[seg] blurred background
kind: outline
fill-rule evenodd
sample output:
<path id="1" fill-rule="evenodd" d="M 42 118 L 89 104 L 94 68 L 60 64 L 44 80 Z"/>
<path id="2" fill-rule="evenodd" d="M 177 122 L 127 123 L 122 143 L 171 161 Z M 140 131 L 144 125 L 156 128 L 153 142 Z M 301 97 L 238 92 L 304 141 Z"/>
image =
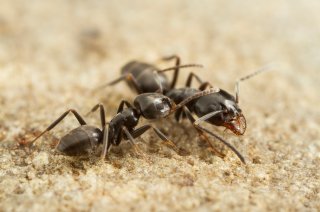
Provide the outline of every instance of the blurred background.
<path id="1" fill-rule="evenodd" d="M 207 70 L 199 73 L 202 77 L 210 77 L 211 82 L 232 90 L 235 79 L 253 70 L 272 62 L 281 65 L 282 72 L 275 74 L 276 78 L 283 78 L 280 83 L 288 84 L 282 89 L 291 90 L 303 90 L 304 95 L 311 95 L 307 88 L 317 87 L 319 79 L 318 69 L 320 61 L 318 52 L 319 44 L 319 17 L 317 13 L 318 1 L 303 2 L 299 1 L 273 1 L 256 3 L 251 1 L 232 2 L 218 1 L 164 1 L 159 2 L 139 1 L 134 2 L 128 1 L 62 1 L 47 2 L 36 0 L 26 2 L 17 0 L 9 1 L 2 0 L 0 11 L 0 58 L 2 99 L 8 99 L 11 103 L 24 98 L 25 92 L 31 93 L 39 97 L 64 102 L 55 94 L 72 87 L 72 83 L 85 89 L 110 80 L 119 75 L 119 70 L 128 60 L 136 59 L 157 64 L 160 57 L 177 53 L 185 63 L 196 62 L 204 65 Z M 180 84 L 185 81 L 185 77 L 181 77 Z M 186 76 L 188 71 L 183 71 L 182 76 Z M 8 97 L 12 91 L 16 94 Z M 263 76 L 267 80 L 271 80 L 267 76 Z M 31 90 L 23 89 L 31 86 Z M 38 98 L 33 98 L 36 103 Z M 162 64 L 166 67 L 170 64 Z"/>
<path id="2" fill-rule="evenodd" d="M 231 209 L 236 206 L 242 209 L 274 209 L 279 208 L 302 209 L 319 207 L 319 176 L 315 170 L 319 163 L 319 137 L 318 126 L 320 122 L 319 99 L 320 37 L 320 2 L 316 0 L 304 1 L 268 1 L 178 0 L 174 1 L 86 0 L 57 0 L 53 1 L 31 0 L 0 0 L 0 133 L 2 165 L 0 201 L 4 202 L 5 208 L 13 207 L 17 202 L 23 206 L 33 203 L 36 197 L 43 207 L 51 202 L 42 196 L 51 190 L 50 197 L 68 196 L 63 205 L 55 208 L 68 206 L 74 209 L 97 209 L 121 206 L 125 208 L 166 209 Z M 241 85 L 241 106 L 245 112 L 248 122 L 247 134 L 241 140 L 233 135 L 229 139 L 245 154 L 249 161 L 260 161 L 259 168 L 238 168 L 240 164 L 228 165 L 235 161 L 216 161 L 218 157 L 202 160 L 192 153 L 189 158 L 196 166 L 208 171 L 202 177 L 191 174 L 197 187 L 192 190 L 182 190 L 170 176 L 186 164 L 175 159 L 168 162 L 174 166 L 165 174 L 156 173 L 169 159 L 149 153 L 157 159 L 151 166 L 141 160 L 136 166 L 143 166 L 150 174 L 149 178 L 143 178 L 140 171 L 130 171 L 124 158 L 117 158 L 124 168 L 123 182 L 114 180 L 119 174 L 115 165 L 102 164 L 103 169 L 116 174 L 109 182 L 111 187 L 117 187 L 116 193 L 101 187 L 101 192 L 96 199 L 87 198 L 97 190 L 90 190 L 91 181 L 87 179 L 89 173 L 106 173 L 89 163 L 79 175 L 84 177 L 85 189 L 80 182 L 79 188 L 87 192 L 76 199 L 61 188 L 54 188 L 54 184 L 65 180 L 64 175 L 59 178 L 54 174 L 69 172 L 65 170 L 51 172 L 48 163 L 39 169 L 31 163 L 38 153 L 26 154 L 22 153 L 25 166 L 23 170 L 14 169 L 18 160 L 12 148 L 24 134 L 36 129 L 41 130 L 65 110 L 76 107 L 83 114 L 99 101 L 107 106 L 107 119 L 112 117 L 121 99 L 133 100 L 135 94 L 123 83 L 111 88 L 92 94 L 92 89 L 119 76 L 121 66 L 133 59 L 148 62 L 164 68 L 174 64 L 159 59 L 172 54 L 180 55 L 183 63 L 200 63 L 206 67 L 202 70 L 195 70 L 200 76 L 214 85 L 233 92 L 236 79 L 270 63 L 276 64 L 273 72 L 265 73 Z M 29 173 L 46 173 L 48 178 L 42 179 L 36 191 L 33 187 L 32 180 L 24 181 L 26 169 Z M 126 183 L 136 179 L 144 179 L 143 194 L 127 188 Z M 70 118 L 53 134 L 58 137 L 78 124 Z M 58 164 L 58 160 L 72 160 L 53 156 L 47 146 L 42 152 L 48 153 L 50 164 Z M 131 193 L 117 201 L 106 197 L 105 192 L 117 195 L 127 190 Z M 151 186 L 156 182 L 163 185 L 164 192 L 155 197 Z M 183 86 L 190 70 L 182 70 L 177 87 Z M 195 140 L 196 135 L 189 137 L 179 137 L 179 129 L 172 135 L 182 142 Z M 172 206 L 172 198 L 189 200 L 189 204 Z M 137 164 L 137 159 L 133 158 L 130 164 Z M 90 118 L 91 122 L 98 123 L 98 119 Z M 162 204 L 152 203 L 153 198 Z M 211 175 L 212 170 L 221 174 Z M 81 197 L 87 199 L 80 204 Z M 278 169 L 287 171 L 275 173 Z M 108 199 L 108 207 L 103 203 Z M 146 207 L 146 199 L 151 206 Z M 220 191 L 221 185 L 226 191 Z M 234 157 L 229 153 L 228 158 Z M 186 167 L 185 172 L 191 171 Z"/>

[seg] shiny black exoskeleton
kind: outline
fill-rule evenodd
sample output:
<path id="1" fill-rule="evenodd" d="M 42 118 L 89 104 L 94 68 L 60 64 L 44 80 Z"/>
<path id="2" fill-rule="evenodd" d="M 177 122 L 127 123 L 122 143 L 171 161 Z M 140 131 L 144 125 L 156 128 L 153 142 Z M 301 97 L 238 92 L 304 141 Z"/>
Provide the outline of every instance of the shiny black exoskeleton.
<path id="1" fill-rule="evenodd" d="M 241 110 L 237 104 L 234 97 L 228 93 L 224 90 L 220 89 L 220 91 L 207 96 L 204 96 L 189 103 L 186 106 L 190 112 L 195 114 L 198 118 L 205 116 L 214 112 L 221 111 L 213 116 L 203 120 L 211 124 L 218 126 L 224 126 L 230 130 L 237 135 L 243 135 L 245 131 L 246 127 L 246 122 Z M 201 91 L 202 90 L 187 87 L 185 88 L 174 89 L 165 94 L 176 102 L 174 103 L 179 103 L 183 98 L 187 98 L 194 93 Z M 177 121 L 179 121 L 181 116 L 182 108 L 176 114 Z"/>
<path id="2" fill-rule="evenodd" d="M 99 104 L 93 109 L 96 110 L 96 108 L 100 108 L 101 129 L 94 126 L 88 125 L 75 109 L 71 109 L 66 111 L 45 130 L 38 136 L 34 140 L 30 142 L 32 144 L 45 133 L 52 129 L 58 124 L 71 112 L 76 118 L 80 124 L 80 126 L 72 130 L 61 138 L 56 148 L 57 150 L 70 156 L 86 153 L 96 149 L 97 145 L 104 143 L 105 136 L 104 135 L 106 131 L 105 112 L 103 105 Z"/>
<path id="3" fill-rule="evenodd" d="M 159 90 L 163 90 L 164 93 L 174 88 L 176 84 L 180 68 L 195 67 L 203 67 L 200 65 L 196 64 L 180 65 L 180 57 L 173 55 L 175 56 L 166 57 L 162 59 L 166 60 L 170 60 L 175 59 L 175 66 L 162 70 L 158 68 L 151 64 L 146 63 L 137 61 L 132 61 L 124 65 L 121 69 L 121 76 L 113 81 L 106 84 L 98 87 L 97 89 L 107 86 L 114 85 L 118 83 L 123 80 L 125 80 L 129 87 L 134 90 L 139 94 L 146 93 L 156 92 Z M 171 82 L 163 72 L 163 71 L 167 70 L 174 70 L 173 78 Z"/>
<path id="4" fill-rule="evenodd" d="M 238 80 L 236 86 L 236 97 L 233 96 L 226 91 L 221 89 L 218 92 L 198 98 L 190 102 L 183 108 L 176 111 L 175 117 L 178 122 L 184 113 L 197 130 L 201 137 L 205 139 L 210 146 L 211 150 L 220 155 L 222 155 L 216 150 L 215 150 L 204 133 L 205 131 L 222 142 L 235 152 L 241 161 L 245 163 L 243 156 L 232 146 L 219 136 L 200 126 L 200 123 L 204 121 L 217 126 L 223 126 L 230 130 L 237 135 L 244 135 L 246 128 L 246 120 L 238 104 L 239 102 L 239 82 L 248 79 L 267 69 L 263 68 L 253 73 Z M 187 80 L 186 87 L 177 89 L 172 89 L 165 94 L 177 104 L 184 99 L 187 98 L 211 85 L 207 82 L 203 82 L 198 76 L 191 72 Z M 191 88 L 190 87 L 193 77 L 200 83 L 199 89 Z M 197 121 L 192 115 L 192 113 L 198 117 Z"/>
<path id="5" fill-rule="evenodd" d="M 147 93 L 139 95 L 135 98 L 133 107 L 128 101 L 122 101 L 119 106 L 117 113 L 108 124 L 105 120 L 105 110 L 102 104 L 98 104 L 93 107 L 90 112 L 93 112 L 100 108 L 101 129 L 88 125 L 75 109 L 71 109 L 66 111 L 56 120 L 52 123 L 38 136 L 29 143 L 33 145 L 36 140 L 59 124 L 70 112 L 76 117 L 81 126 L 74 129 L 61 138 L 56 148 L 59 151 L 71 156 L 85 153 L 94 150 L 99 144 L 103 144 L 103 149 L 102 156 L 104 158 L 111 145 L 119 145 L 122 139 L 122 138 L 129 139 L 133 145 L 134 139 L 142 134 L 149 129 L 152 128 L 163 141 L 169 145 L 175 147 L 175 145 L 157 128 L 149 124 L 143 126 L 135 129 L 141 116 L 149 120 L 162 118 L 166 117 L 191 101 L 196 98 L 216 92 L 214 89 L 211 89 L 196 93 L 178 104 L 176 104 L 168 97 L 160 93 Z M 127 108 L 123 108 L 126 104 Z"/>
<path id="6" fill-rule="evenodd" d="M 177 104 L 172 100 L 168 97 L 160 93 L 146 93 L 138 95 L 134 100 L 133 105 L 126 101 L 122 101 L 119 106 L 117 113 L 111 120 L 109 124 L 106 143 L 104 145 L 102 156 L 103 158 L 105 156 L 112 145 L 118 146 L 123 138 L 124 139 L 128 140 L 134 145 L 134 139 L 138 137 L 148 130 L 153 129 L 163 142 L 170 146 L 175 147 L 174 143 L 167 138 L 158 128 L 149 124 L 144 125 L 138 128 L 136 128 L 141 117 L 141 116 L 146 119 L 149 120 L 164 118 L 171 114 L 191 101 L 202 96 L 209 95 L 217 90 L 212 89 L 210 90 L 206 90 L 199 92 L 197 92 Z"/>
<path id="7" fill-rule="evenodd" d="M 224 157 L 224 155 L 214 148 L 208 138 L 205 134 L 205 132 L 213 136 L 230 148 L 239 158 L 244 164 L 245 162 L 244 157 L 230 144 L 222 138 L 214 133 L 208 130 L 200 125 L 201 122 L 205 121 L 217 126 L 224 126 L 232 130 L 236 135 L 243 134 L 245 129 L 245 120 L 241 112 L 240 108 L 235 105 L 232 97 L 225 91 L 220 89 L 220 91 L 216 93 L 211 94 L 207 96 L 203 96 L 188 103 L 185 107 L 178 110 L 175 115 L 176 120 L 179 121 L 182 114 L 185 114 L 197 131 L 202 139 L 207 142 L 209 146 L 209 150 L 221 157 Z M 186 87 L 187 88 L 173 89 L 166 94 L 171 98 L 178 104 L 183 98 L 187 98 L 194 93 L 201 91 L 198 89 Z M 200 117 L 196 120 L 192 115 L 192 113 L 196 114 L 197 117 Z M 241 117 L 240 122 L 236 117 Z"/>

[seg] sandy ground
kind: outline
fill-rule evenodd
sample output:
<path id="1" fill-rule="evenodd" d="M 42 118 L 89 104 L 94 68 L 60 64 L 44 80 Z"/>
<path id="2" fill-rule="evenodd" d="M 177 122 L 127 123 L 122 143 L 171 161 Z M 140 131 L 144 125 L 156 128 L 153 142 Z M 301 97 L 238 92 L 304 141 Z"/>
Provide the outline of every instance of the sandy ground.
<path id="1" fill-rule="evenodd" d="M 126 211 L 130 210 L 165 211 L 251 210 L 320 211 L 320 154 L 320 112 L 319 108 L 320 28 L 319 1 L 266 1 L 259 4 L 255 1 L 168 1 L 89 1 L 40 1 L 0 0 L 0 207 L 0 211 L 50 211 L 61 210 L 98 211 L 102 209 Z M 265 73 L 241 85 L 241 105 L 248 123 L 246 135 L 238 137 L 217 127 L 205 125 L 209 129 L 220 134 L 239 149 L 247 161 L 247 165 L 241 164 L 235 155 L 224 147 L 226 157 L 222 159 L 208 152 L 189 123 L 176 124 L 173 117 L 154 123 L 187 152 L 183 157 L 163 145 L 152 131 L 136 140 L 145 157 L 138 154 L 125 142 L 112 150 L 108 159 L 104 161 L 99 160 L 99 151 L 88 156 L 70 157 L 55 152 L 54 147 L 60 137 L 78 125 L 71 115 L 60 125 L 37 142 L 35 149 L 20 147 L 18 143 L 31 139 L 68 108 L 76 108 L 82 115 L 98 102 L 104 103 L 107 109 L 107 119 L 111 120 L 121 99 L 133 100 L 135 94 L 123 83 L 91 95 L 91 89 L 118 76 L 120 67 L 132 58 L 156 64 L 160 67 L 167 67 L 172 65 L 159 60 L 163 55 L 178 54 L 186 64 L 196 62 L 205 65 L 205 70 L 194 70 L 215 85 L 232 92 L 236 79 L 260 67 L 270 63 L 276 64 L 273 72 Z M 179 79 L 179 86 L 183 85 L 190 70 L 183 70 Z M 99 118 L 97 114 L 87 117 L 88 122 L 99 126 Z"/>

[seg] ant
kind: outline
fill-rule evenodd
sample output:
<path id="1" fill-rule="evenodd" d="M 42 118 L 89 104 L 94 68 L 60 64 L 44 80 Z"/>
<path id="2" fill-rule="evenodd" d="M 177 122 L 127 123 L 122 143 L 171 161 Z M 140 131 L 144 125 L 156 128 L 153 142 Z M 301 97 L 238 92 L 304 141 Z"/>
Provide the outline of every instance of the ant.
<path id="1" fill-rule="evenodd" d="M 163 58 L 161 59 L 166 61 L 175 59 L 175 66 L 161 70 L 153 65 L 147 63 L 136 61 L 132 61 L 124 65 L 121 69 L 121 76 L 118 78 L 106 84 L 100 86 L 95 89 L 96 90 L 100 89 L 104 87 L 114 85 L 124 80 L 126 81 L 130 88 L 135 90 L 138 94 L 154 92 L 159 90 L 159 86 L 160 84 L 164 93 L 174 88 L 177 81 L 180 68 L 197 67 L 202 67 L 202 65 L 194 64 L 180 65 L 180 57 L 175 55 Z M 163 72 L 169 70 L 174 70 L 173 79 L 170 83 L 167 77 Z M 155 78 L 155 74 L 158 74 L 157 79 Z"/>
<path id="2" fill-rule="evenodd" d="M 48 126 L 42 133 L 32 140 L 29 144 L 34 145 L 34 142 L 47 132 L 51 130 L 63 120 L 70 112 L 74 115 L 78 122 L 79 122 L 80 126 L 72 130 L 61 138 L 59 142 L 56 147 L 58 151 L 70 156 L 81 154 L 95 149 L 105 138 L 107 130 L 106 126 L 107 126 L 105 118 L 105 110 L 102 104 L 99 105 L 100 112 L 101 129 L 92 125 L 88 125 L 81 115 L 74 109 L 70 109 L 66 111 L 57 119 Z"/>
<path id="3" fill-rule="evenodd" d="M 268 68 L 266 67 L 251 74 L 239 79 L 236 84 L 236 93 L 235 97 L 230 94 L 226 91 L 222 89 L 209 95 L 203 96 L 190 102 L 176 111 L 175 116 L 176 120 L 179 121 L 182 114 L 190 120 L 200 136 L 200 138 L 208 143 L 210 151 L 216 153 L 220 158 L 225 156 L 213 147 L 205 133 L 205 132 L 216 138 L 230 148 L 244 164 L 245 162 L 244 157 L 230 144 L 219 136 L 200 126 L 200 123 L 205 121 L 216 126 L 223 126 L 230 130 L 237 135 L 244 135 L 246 128 L 246 120 L 239 106 L 239 83 L 254 76 Z M 209 82 L 203 82 L 195 73 L 190 73 L 187 80 L 185 88 L 174 89 L 177 80 L 179 68 L 193 66 L 202 67 L 202 66 L 195 64 L 180 66 L 180 58 L 177 56 L 172 56 L 164 59 L 176 59 L 176 67 L 160 70 L 149 64 L 137 62 L 130 62 L 122 68 L 123 75 L 119 78 L 103 86 L 114 85 L 122 80 L 126 80 L 130 87 L 135 89 L 140 94 L 147 92 L 156 90 L 161 93 L 167 96 L 177 104 L 198 92 L 202 91 L 208 87 L 212 87 Z M 174 77 L 170 87 L 165 75 L 162 73 L 174 70 Z M 199 89 L 191 88 L 191 84 L 194 77 L 200 84 Z M 197 121 L 192 115 L 193 112 L 198 118 Z"/>
<path id="4" fill-rule="evenodd" d="M 71 109 L 66 111 L 56 120 L 51 124 L 38 136 L 30 142 L 32 144 L 45 133 L 51 130 L 58 124 L 71 112 L 77 119 L 81 126 L 74 129 L 61 138 L 56 148 L 59 151 L 71 156 L 84 153 L 94 149 L 100 144 L 103 144 L 103 150 L 100 157 L 104 158 L 112 145 L 118 146 L 123 138 L 134 145 L 134 138 L 138 137 L 148 130 L 152 128 L 159 137 L 168 145 L 175 147 L 175 144 L 171 141 L 157 128 L 149 124 L 136 128 L 141 116 L 148 120 L 163 118 L 165 118 L 191 101 L 200 97 L 214 93 L 220 90 L 215 88 L 211 88 L 208 90 L 204 90 L 196 93 L 190 96 L 176 105 L 173 100 L 166 96 L 160 93 L 146 93 L 138 95 L 134 100 L 133 105 L 123 99 L 118 108 L 117 114 L 113 117 L 109 123 L 106 123 L 105 116 L 105 110 L 103 104 L 98 104 L 93 107 L 90 112 L 95 112 L 99 107 L 100 109 L 101 129 L 94 126 L 88 125 L 75 109 Z M 124 108 L 125 105 L 128 108 Z"/>
<path id="5" fill-rule="evenodd" d="M 267 66 L 237 80 L 235 88 L 235 97 L 222 89 L 217 92 L 195 99 L 176 111 L 175 116 L 176 120 L 179 121 L 183 113 L 183 119 L 186 116 L 193 125 L 202 139 L 204 139 L 209 145 L 209 149 L 221 157 L 225 156 L 214 148 L 211 144 L 208 138 L 204 133 L 205 132 L 216 138 L 227 146 L 238 156 L 241 161 L 245 164 L 244 157 L 230 144 L 219 136 L 212 132 L 201 126 L 200 123 L 205 121 L 216 126 L 223 126 L 230 130 L 237 135 L 244 135 L 246 128 L 246 120 L 239 106 L 239 83 L 269 69 Z M 165 94 L 177 104 L 183 100 L 207 88 L 208 87 L 212 87 L 209 82 L 203 82 L 195 73 L 190 73 L 186 83 L 186 87 L 177 89 L 172 89 Z M 191 84 L 194 77 L 200 84 L 199 89 L 191 88 Z M 193 113 L 198 117 L 197 121 L 192 114 Z"/>

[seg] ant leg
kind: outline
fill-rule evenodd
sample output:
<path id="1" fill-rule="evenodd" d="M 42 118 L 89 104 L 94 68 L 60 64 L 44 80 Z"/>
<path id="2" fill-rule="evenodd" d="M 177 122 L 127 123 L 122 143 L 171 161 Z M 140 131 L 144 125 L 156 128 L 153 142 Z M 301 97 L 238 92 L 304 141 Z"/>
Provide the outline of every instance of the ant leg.
<path id="1" fill-rule="evenodd" d="M 234 147 L 226 141 L 217 135 L 212 132 L 201 126 L 200 127 L 200 123 L 205 121 L 218 114 L 224 111 L 215 111 L 207 114 L 203 116 L 196 120 L 193 118 L 189 110 L 186 107 L 185 111 L 188 117 L 190 116 L 194 119 L 193 124 L 195 127 L 196 128 L 211 135 L 216 138 L 221 142 L 231 149 L 238 157 L 241 161 L 242 162 L 245 164 L 245 160 L 243 156 L 237 151 L 235 147 Z"/>
<path id="2" fill-rule="evenodd" d="M 204 90 L 208 87 L 210 88 L 213 87 L 210 82 L 206 82 L 202 83 L 199 87 L 199 90 L 203 91 Z"/>
<path id="3" fill-rule="evenodd" d="M 125 74 L 114 80 L 108 83 L 102 85 L 94 89 L 93 91 L 96 91 L 101 89 L 105 87 L 114 85 L 122 81 L 122 80 L 126 80 L 129 83 L 131 83 L 138 93 L 141 94 L 142 92 L 142 90 L 135 77 L 130 73 L 126 74 Z"/>
<path id="4" fill-rule="evenodd" d="M 107 125 L 109 124 L 106 124 L 103 129 L 103 145 L 101 155 L 101 159 L 104 159 L 106 156 L 109 149 L 111 145 L 111 144 L 108 138 L 109 137 L 108 134 L 109 136 L 109 131 Z"/>
<path id="5" fill-rule="evenodd" d="M 195 118 L 194 118 L 189 110 L 185 106 L 184 108 L 184 112 L 187 116 L 189 120 L 193 125 L 197 131 L 199 135 L 201 140 L 206 142 L 209 145 L 208 150 L 213 153 L 217 155 L 222 158 L 225 156 L 225 155 L 216 149 L 211 143 L 208 137 L 203 131 L 203 130 L 193 123 L 197 122 L 196 121 Z"/>
<path id="6" fill-rule="evenodd" d="M 100 109 L 100 114 L 101 126 L 102 128 L 100 129 L 103 129 L 104 128 L 106 124 L 105 115 L 105 111 L 104 106 L 100 103 L 99 103 L 93 107 L 85 116 L 90 115 L 88 114 L 95 112 L 99 107 Z"/>
<path id="7" fill-rule="evenodd" d="M 122 112 L 123 110 L 125 104 L 128 108 L 133 108 L 133 107 L 128 101 L 124 100 L 123 99 L 119 105 L 117 112 L 118 113 Z"/>
<path id="8" fill-rule="evenodd" d="M 198 126 L 200 129 L 206 132 L 216 138 L 223 143 L 233 151 L 238 157 L 241 161 L 242 163 L 246 164 L 244 157 L 237 151 L 235 147 L 234 147 L 222 138 L 219 136 L 213 133 L 207 129 L 203 127 L 199 126 Z"/>
<path id="9" fill-rule="evenodd" d="M 179 71 L 179 67 L 175 68 L 177 69 L 174 69 L 174 72 L 172 81 L 170 87 L 172 90 L 175 86 L 178 78 Z M 175 59 L 175 66 L 178 66 L 180 65 L 180 57 L 176 55 L 171 55 L 173 56 L 170 56 L 162 58 L 164 60 L 168 60 L 166 61 L 170 60 Z"/>
<path id="10" fill-rule="evenodd" d="M 73 113 L 76 118 L 80 124 L 81 125 L 86 125 L 86 123 L 82 117 L 81 117 L 77 111 L 73 109 L 70 109 L 68 110 L 62 114 L 59 118 L 52 123 L 38 136 L 33 140 L 30 143 L 32 144 L 39 138 L 44 134 L 52 129 L 66 117 L 70 112 Z"/>
<path id="11" fill-rule="evenodd" d="M 203 82 L 198 75 L 197 75 L 192 72 L 191 72 L 188 77 L 186 83 L 186 87 L 191 87 L 192 79 L 195 78 L 198 82 L 199 84 L 200 82 L 199 90 L 203 91 L 204 90 L 208 87 L 212 87 L 211 83 L 207 82 Z"/>
<path id="12" fill-rule="evenodd" d="M 179 122 L 181 118 L 181 116 L 183 112 L 183 110 L 182 109 L 178 109 L 175 113 L 175 118 L 177 122 Z"/>
<path id="13" fill-rule="evenodd" d="M 170 147 L 175 151 L 178 152 L 178 149 L 175 143 L 168 139 L 158 128 L 153 126 L 149 124 L 147 124 L 145 125 L 140 127 L 132 132 L 133 137 L 136 138 L 140 136 L 148 130 L 152 128 L 154 131 L 163 142 L 163 144 L 164 144 Z"/>
<path id="14" fill-rule="evenodd" d="M 142 156 L 145 157 L 144 153 L 136 146 L 134 142 L 134 138 L 126 127 L 124 127 L 122 128 L 124 132 L 129 140 L 129 141 L 134 148 L 136 152 L 136 153 L 144 155 Z"/>
<path id="15" fill-rule="evenodd" d="M 203 82 L 198 75 L 197 75 L 192 72 L 191 72 L 188 77 L 186 83 L 186 87 L 190 87 L 192 82 L 192 79 L 195 78 L 198 82 L 198 83 L 202 84 Z"/>
<path id="16" fill-rule="evenodd" d="M 168 71 L 174 70 L 178 69 L 179 70 L 182 68 L 196 67 L 200 68 L 204 67 L 202 65 L 198 64 L 188 64 L 184 65 L 180 65 L 160 70 L 154 70 L 155 79 L 157 82 L 159 86 L 159 89 L 155 92 L 159 92 L 162 93 L 162 87 L 159 77 L 159 75 L 157 74 L 162 73 Z M 174 86 L 170 88 L 173 89 L 175 85 Z M 174 80 L 177 81 L 177 80 L 178 79 Z M 176 84 L 176 82 L 173 83 Z"/>
<path id="17" fill-rule="evenodd" d="M 186 117 L 185 113 L 184 113 L 183 109 L 179 108 L 181 109 L 178 109 L 175 113 L 175 115 L 174 115 L 177 122 L 180 122 L 180 119 L 185 119 Z"/>

